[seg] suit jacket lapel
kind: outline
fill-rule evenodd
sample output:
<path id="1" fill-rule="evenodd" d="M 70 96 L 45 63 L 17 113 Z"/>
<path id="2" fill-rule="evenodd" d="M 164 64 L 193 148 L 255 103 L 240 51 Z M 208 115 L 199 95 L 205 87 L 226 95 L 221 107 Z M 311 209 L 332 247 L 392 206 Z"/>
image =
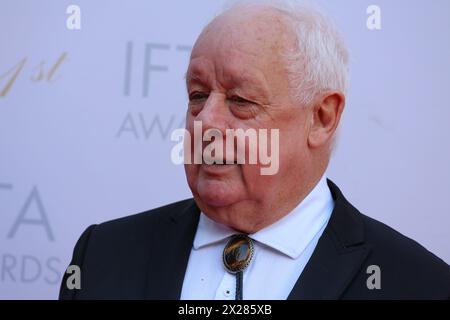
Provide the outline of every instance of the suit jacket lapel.
<path id="1" fill-rule="evenodd" d="M 192 199 L 184 210 L 161 218 L 158 230 L 156 230 L 153 239 L 156 243 L 152 246 L 150 254 L 151 260 L 148 270 L 146 299 L 169 299 L 174 300 L 180 298 L 183 282 L 198 223 L 200 211 Z"/>
<path id="2" fill-rule="evenodd" d="M 289 299 L 339 299 L 357 272 L 361 267 L 370 250 L 369 246 L 364 243 L 364 226 L 358 210 L 351 205 L 344 197 L 336 185 L 329 180 L 327 181 L 335 202 L 335 206 L 329 222 L 317 245 L 313 254 L 296 283 L 288 298 Z"/>

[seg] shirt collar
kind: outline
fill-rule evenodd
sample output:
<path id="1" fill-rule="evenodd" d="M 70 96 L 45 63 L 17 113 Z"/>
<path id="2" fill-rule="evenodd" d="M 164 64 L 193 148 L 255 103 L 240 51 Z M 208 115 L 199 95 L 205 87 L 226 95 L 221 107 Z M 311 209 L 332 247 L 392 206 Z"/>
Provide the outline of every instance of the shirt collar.
<path id="1" fill-rule="evenodd" d="M 201 212 L 198 225 L 197 230 L 194 241 L 193 246 L 196 250 L 208 245 L 214 244 L 223 240 L 229 237 L 234 234 L 236 234 L 235 230 L 224 225 L 218 223 L 211 219 L 202 212 Z"/>
<path id="2" fill-rule="evenodd" d="M 256 241 L 262 244 L 278 251 L 294 259 L 298 258 L 314 237 L 325 226 L 328 221 L 334 206 L 334 202 L 330 191 L 327 184 L 325 176 L 323 176 L 314 188 L 298 206 L 288 214 L 273 224 L 249 236 Z M 218 243 L 236 233 L 233 229 L 209 219 L 202 211 L 193 245 L 196 250 L 208 245 Z"/>

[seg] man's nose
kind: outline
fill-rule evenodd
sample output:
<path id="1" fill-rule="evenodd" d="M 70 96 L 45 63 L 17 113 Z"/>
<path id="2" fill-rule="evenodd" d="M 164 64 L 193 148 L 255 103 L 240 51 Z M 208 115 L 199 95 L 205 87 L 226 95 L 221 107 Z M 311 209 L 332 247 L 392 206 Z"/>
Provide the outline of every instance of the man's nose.
<path id="1" fill-rule="evenodd" d="M 209 129 L 219 129 L 224 135 L 226 128 L 227 130 L 230 114 L 229 116 L 229 111 L 226 105 L 226 99 L 225 95 L 217 93 L 211 93 L 205 103 L 202 109 L 196 117 L 194 121 L 201 121 L 202 125 L 203 133 Z"/>

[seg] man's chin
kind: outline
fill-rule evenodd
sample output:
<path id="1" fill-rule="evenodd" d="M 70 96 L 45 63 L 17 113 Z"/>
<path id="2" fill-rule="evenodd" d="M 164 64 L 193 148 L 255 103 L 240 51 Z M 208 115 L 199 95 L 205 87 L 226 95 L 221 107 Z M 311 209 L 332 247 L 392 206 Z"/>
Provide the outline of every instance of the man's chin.
<path id="1" fill-rule="evenodd" d="M 200 201 L 204 206 L 217 208 L 220 207 L 225 207 L 230 206 L 237 202 L 232 199 L 221 194 L 219 194 L 212 192 L 207 192 L 199 195 L 199 199 Z"/>
<path id="2" fill-rule="evenodd" d="M 237 202 L 238 202 L 240 196 L 236 190 L 232 190 L 229 185 L 224 185 L 224 182 L 208 182 L 204 183 L 200 183 L 197 190 L 198 199 L 204 206 L 213 207 L 225 207 L 230 206 Z"/>

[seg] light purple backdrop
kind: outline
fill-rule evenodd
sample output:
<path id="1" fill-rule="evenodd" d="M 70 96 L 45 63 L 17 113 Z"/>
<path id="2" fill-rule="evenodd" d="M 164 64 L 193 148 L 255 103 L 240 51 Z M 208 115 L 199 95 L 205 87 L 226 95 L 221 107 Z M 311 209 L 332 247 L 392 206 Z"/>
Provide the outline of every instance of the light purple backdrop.
<path id="1" fill-rule="evenodd" d="M 0 98 L 0 298 L 56 298 L 62 273 L 69 261 L 75 241 L 88 225 L 139 212 L 190 196 L 182 167 L 171 164 L 170 151 L 175 143 L 170 141 L 171 130 L 183 126 L 186 98 L 183 77 L 188 61 L 189 51 L 202 27 L 222 5 L 221 1 L 198 0 L 192 1 L 49 1 L 1 0 L 0 5 L 0 90 L 5 95 Z M 450 2 L 446 0 L 346 1 L 322 1 L 325 11 L 335 19 L 345 38 L 351 53 L 351 85 L 339 141 L 328 174 L 361 211 L 394 227 L 449 262 L 450 192 L 450 105 L 446 95 L 450 90 L 450 18 Z M 66 29 L 66 9 L 71 3 L 81 7 L 81 30 Z M 381 30 L 368 30 L 366 8 L 373 3 L 381 8 Z"/>

